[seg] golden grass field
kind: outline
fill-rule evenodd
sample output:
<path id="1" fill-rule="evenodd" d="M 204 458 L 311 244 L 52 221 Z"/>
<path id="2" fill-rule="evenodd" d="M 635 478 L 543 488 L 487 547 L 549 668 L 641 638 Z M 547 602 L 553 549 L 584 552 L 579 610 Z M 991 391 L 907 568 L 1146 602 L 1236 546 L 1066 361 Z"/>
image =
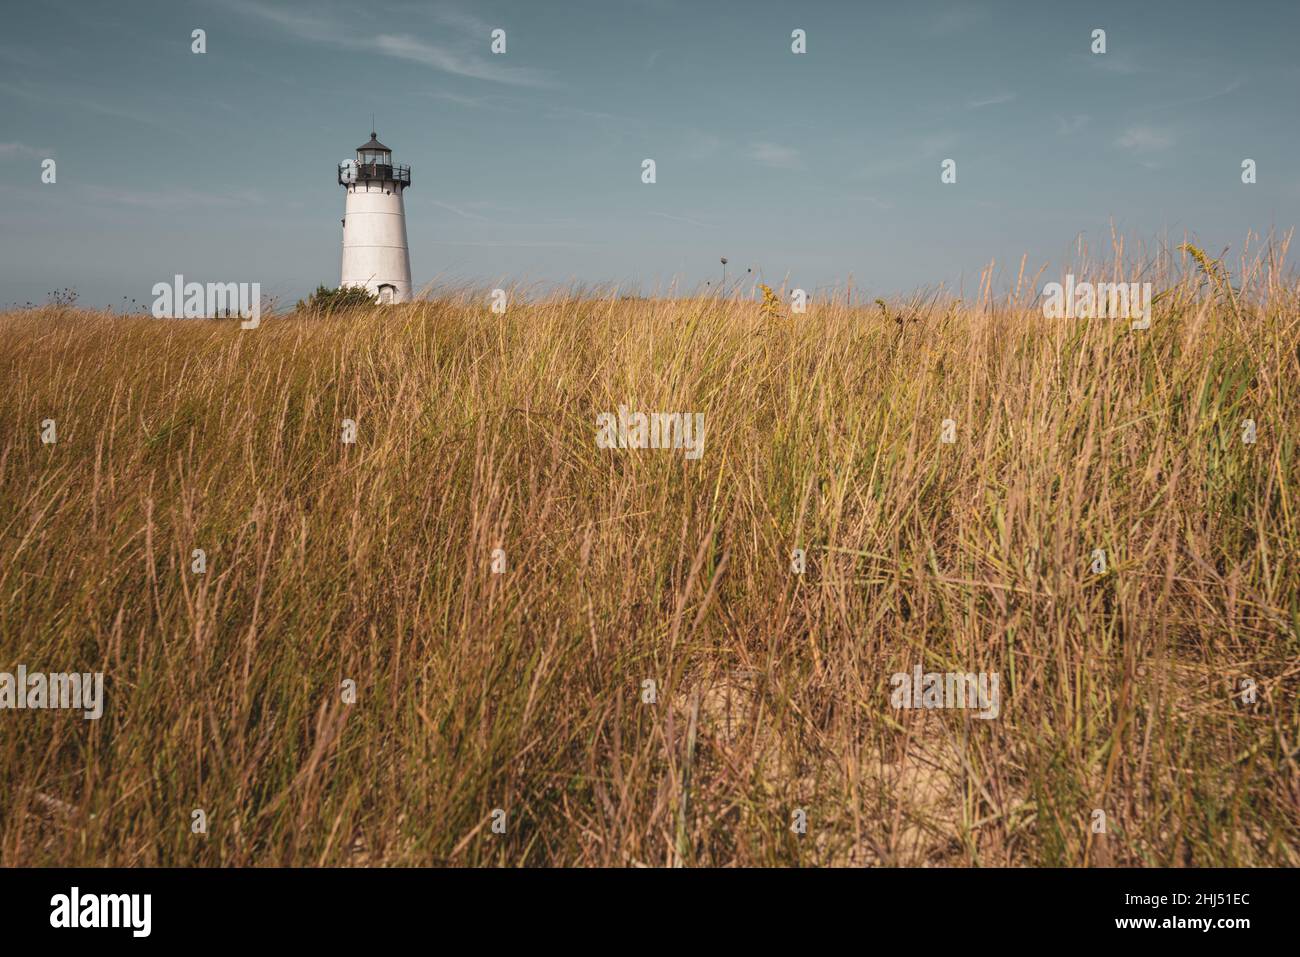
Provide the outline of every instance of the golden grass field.
<path id="1" fill-rule="evenodd" d="M 1028 275 L 1007 296 L 939 297 L 866 305 L 813 301 L 804 315 L 773 315 L 748 298 L 627 299 L 593 293 L 524 298 L 496 316 L 485 294 L 454 292 L 409 305 L 334 315 L 274 314 L 247 332 L 235 320 L 177 321 L 51 306 L 0 314 L 0 670 L 104 671 L 107 703 L 98 722 L 64 711 L 0 711 L 0 861 L 7 865 L 1002 865 L 1300 865 L 1300 499 L 1300 287 L 1274 244 L 1222 266 L 1171 250 L 1147 268 L 1158 295 L 1150 330 L 1133 332 L 1125 320 L 1045 320 Z M 706 413 L 706 445 L 698 462 L 677 451 L 597 449 L 596 415 L 618 408 Z M 1000 673 L 1001 715 L 891 707 L 890 674 L 925 669 Z M 805 574 L 791 572 L 791 549 L 807 550 Z M 43 420 L 57 421 L 58 442 L 40 442 Z M 1105 575 L 1089 569 L 1096 548 L 1108 553 Z M 356 444 L 341 441 L 343 419 L 357 422 Z M 192 834 L 193 810 L 205 810 L 207 833 Z M 955 420 L 956 442 L 940 442 L 943 419 Z M 191 571 L 193 549 L 206 551 L 206 573 Z M 807 834 L 792 831 L 795 809 L 807 812 Z"/>

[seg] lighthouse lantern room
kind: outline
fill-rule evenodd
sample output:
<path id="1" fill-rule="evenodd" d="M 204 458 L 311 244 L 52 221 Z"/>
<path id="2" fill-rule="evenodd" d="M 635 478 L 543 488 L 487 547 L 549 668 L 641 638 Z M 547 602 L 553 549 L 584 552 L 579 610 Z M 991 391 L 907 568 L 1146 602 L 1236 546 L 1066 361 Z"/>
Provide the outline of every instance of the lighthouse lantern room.
<path id="1" fill-rule="evenodd" d="M 356 160 L 348 160 L 338 166 L 338 181 L 346 190 L 342 250 L 341 287 L 362 286 L 384 303 L 408 302 L 412 297 L 411 276 L 405 221 L 403 195 L 410 182 L 410 167 L 392 164 L 392 151 L 377 140 L 373 130 L 370 140 L 356 149 Z"/>

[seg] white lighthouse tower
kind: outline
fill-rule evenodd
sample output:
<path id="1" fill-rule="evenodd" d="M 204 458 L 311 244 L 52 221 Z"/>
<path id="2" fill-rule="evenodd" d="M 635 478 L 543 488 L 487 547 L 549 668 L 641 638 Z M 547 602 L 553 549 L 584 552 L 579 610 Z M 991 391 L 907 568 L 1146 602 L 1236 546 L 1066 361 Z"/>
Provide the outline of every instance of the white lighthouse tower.
<path id="1" fill-rule="evenodd" d="M 410 167 L 392 165 L 391 150 L 379 142 L 373 130 L 370 140 L 358 148 L 356 159 L 346 161 L 338 166 L 338 182 L 346 189 L 341 275 L 341 287 L 360 286 L 378 296 L 381 302 L 406 302 L 412 298 L 411 274 L 405 222 L 403 192 L 410 184 Z"/>

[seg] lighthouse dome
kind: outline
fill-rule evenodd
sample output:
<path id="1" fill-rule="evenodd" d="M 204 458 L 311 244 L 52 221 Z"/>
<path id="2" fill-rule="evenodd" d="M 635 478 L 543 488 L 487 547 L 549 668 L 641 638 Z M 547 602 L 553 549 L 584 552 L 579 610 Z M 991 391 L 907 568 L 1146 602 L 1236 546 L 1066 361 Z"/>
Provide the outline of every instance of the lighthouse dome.
<path id="1" fill-rule="evenodd" d="M 402 189 L 410 185 L 410 166 L 393 165 L 391 149 L 378 141 L 376 133 L 372 130 L 370 140 L 356 148 L 356 162 L 348 161 L 339 165 L 339 184 L 352 188 L 357 182 L 381 184 L 381 188 L 392 189 Z"/>

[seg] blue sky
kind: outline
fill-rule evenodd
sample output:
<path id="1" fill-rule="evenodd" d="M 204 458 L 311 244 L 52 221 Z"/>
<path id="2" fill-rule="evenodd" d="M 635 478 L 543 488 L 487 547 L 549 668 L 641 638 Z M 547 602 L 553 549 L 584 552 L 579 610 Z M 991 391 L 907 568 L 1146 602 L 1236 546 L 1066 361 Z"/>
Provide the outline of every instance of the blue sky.
<path id="1" fill-rule="evenodd" d="M 0 304 L 44 301 L 53 288 L 75 287 L 83 303 L 149 302 L 151 286 L 179 272 L 196 281 L 261 281 L 264 293 L 288 300 L 338 280 L 343 199 L 334 168 L 368 137 L 373 111 L 379 136 L 412 171 L 407 213 L 414 281 L 619 283 L 648 292 L 716 280 L 722 255 L 732 276 L 751 266 L 767 280 L 821 290 L 852 280 L 863 295 L 902 293 L 944 282 L 972 290 L 983 264 L 1060 268 L 1080 236 L 1104 254 L 1113 226 L 1133 244 L 1195 237 L 1212 251 L 1239 250 L 1247 231 L 1289 230 L 1300 218 L 1300 4 L 1292 2 L 814 2 L 639 0 L 276 2 L 269 0 L 45 1 L 10 6 L 0 44 Z M 490 31 L 506 29 L 507 54 L 490 53 Z M 792 29 L 806 30 L 808 53 L 790 53 Z M 1092 29 L 1106 29 L 1107 53 L 1090 53 Z M 939 182 L 943 159 L 957 161 L 957 184 Z M 1258 183 L 1241 184 L 1242 159 L 1256 160 Z M 206 30 L 207 54 L 191 54 L 192 29 Z M 41 184 L 40 163 L 55 158 L 57 183 Z M 656 160 L 657 184 L 641 183 L 641 161 Z"/>

